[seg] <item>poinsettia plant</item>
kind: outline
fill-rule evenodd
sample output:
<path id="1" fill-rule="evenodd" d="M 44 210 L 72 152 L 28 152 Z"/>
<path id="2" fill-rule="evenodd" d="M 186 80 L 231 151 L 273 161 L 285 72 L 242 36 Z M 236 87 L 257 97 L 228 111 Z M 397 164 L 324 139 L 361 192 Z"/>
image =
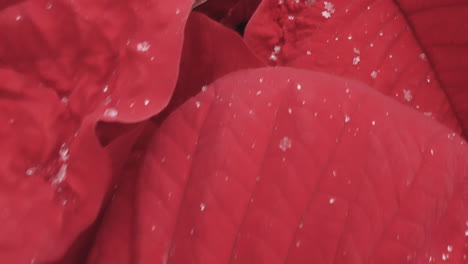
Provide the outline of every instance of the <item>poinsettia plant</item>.
<path id="1" fill-rule="evenodd" d="M 468 0 L 222 0 L 0 0 L 0 263 L 26 264 L 53 263 L 121 264 L 177 263 L 468 263 L 468 44 Z"/>

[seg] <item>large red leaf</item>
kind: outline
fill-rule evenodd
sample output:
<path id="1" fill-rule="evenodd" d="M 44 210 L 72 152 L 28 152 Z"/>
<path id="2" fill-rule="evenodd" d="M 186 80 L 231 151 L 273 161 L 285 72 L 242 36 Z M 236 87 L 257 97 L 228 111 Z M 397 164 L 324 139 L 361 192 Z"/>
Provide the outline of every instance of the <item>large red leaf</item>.
<path id="1" fill-rule="evenodd" d="M 462 123 L 465 137 L 468 138 L 468 77 L 467 73 L 468 69 L 468 31 L 468 0 L 438 0 L 422 1 L 398 0 L 397 3 L 406 16 L 415 33 L 421 45 L 427 54 L 430 61 L 442 86 L 450 99 L 452 106 Z"/>
<path id="2" fill-rule="evenodd" d="M 192 5 L 192 0 L 182 0 L 166 2 L 157 0 L 133 1 L 10 1 L 1 6 L 0 15 L 0 118 L 3 124 L 0 128 L 0 178 L 1 182 L 0 201 L 2 212 L 0 220 L 0 263 L 50 263 L 59 260 L 68 251 L 67 258 L 86 247 L 81 241 L 82 235 L 94 222 L 113 183 L 112 172 L 122 164 L 138 133 L 133 130 L 109 144 L 107 151 L 100 145 L 95 134 L 96 121 L 101 120 L 132 122 L 144 119 L 157 113 L 168 103 L 176 83 L 185 22 Z"/>
<path id="3" fill-rule="evenodd" d="M 439 67 L 433 67 L 430 47 L 425 43 L 432 41 L 432 37 L 440 39 L 441 35 L 431 32 L 433 24 L 442 30 L 444 21 L 451 20 L 445 24 L 454 27 L 453 32 L 464 32 L 468 26 L 466 15 L 466 5 L 449 16 L 449 11 L 458 7 L 445 8 L 445 12 L 438 12 L 436 18 L 428 15 L 421 19 L 413 19 L 392 0 L 361 0 L 357 1 L 343 0 L 328 1 L 264 0 L 247 26 L 245 37 L 246 41 L 260 56 L 273 65 L 285 65 L 327 72 L 362 81 L 382 92 L 440 121 L 458 132 L 462 131 L 459 121 L 466 122 L 462 118 L 465 107 L 460 101 L 468 100 L 461 87 L 453 92 L 459 99 L 446 96 L 447 88 L 444 82 L 439 80 Z M 426 1 L 407 1 L 410 10 L 435 5 Z M 462 43 L 463 37 L 459 37 L 454 34 L 445 34 L 441 43 Z M 443 62 L 456 68 L 463 61 L 453 56 L 447 56 Z M 415 20 L 419 25 L 413 29 L 411 21 Z M 457 87 L 462 85 L 461 79 L 457 76 Z M 450 55 L 457 54 L 451 50 Z M 461 105 L 456 107 L 451 104 Z"/>
<path id="4" fill-rule="evenodd" d="M 130 1 L 122 0 L 49 1 L 40 0 L 36 1 L 25 1 L 0 11 L 0 49 L 1 65 L 35 77 L 42 83 L 52 88 L 64 101 L 68 102 L 73 112 L 82 115 L 93 113 L 107 120 L 131 122 L 145 119 L 159 112 L 168 103 L 176 82 L 185 22 L 192 5 L 192 0 L 163 1 L 159 0 Z"/>
<path id="5" fill-rule="evenodd" d="M 109 186 L 110 176 L 109 158 L 103 148 L 99 145 L 94 132 L 95 121 L 89 118 L 81 119 L 70 112 L 49 87 L 36 86 L 36 82 L 27 76 L 8 70 L 0 70 L 0 78 L 2 85 L 0 92 L 0 146 L 0 187 L 0 206 L 1 210 L 0 223 L 0 263 L 41 263 L 56 260 L 62 256 L 77 236 L 93 222 L 101 206 L 101 202 Z"/>
<path id="6" fill-rule="evenodd" d="M 151 141 L 141 167 L 126 176 L 127 183 L 116 197 L 90 263 L 388 263 L 421 263 L 430 261 L 449 260 L 453 263 L 467 256 L 465 241 L 468 216 L 467 205 L 468 149 L 465 141 L 440 124 L 376 92 L 364 84 L 310 71 L 279 68 L 239 71 L 224 77 L 210 85 L 207 89 L 183 105 L 166 119 Z"/>

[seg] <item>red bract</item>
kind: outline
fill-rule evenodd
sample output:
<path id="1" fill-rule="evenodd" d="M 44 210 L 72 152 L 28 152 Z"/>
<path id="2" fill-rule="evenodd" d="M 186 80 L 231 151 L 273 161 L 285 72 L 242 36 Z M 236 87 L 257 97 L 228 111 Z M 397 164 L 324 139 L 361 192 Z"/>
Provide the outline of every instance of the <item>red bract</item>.
<path id="1" fill-rule="evenodd" d="M 326 1 L 264 0 L 246 29 L 246 41 L 266 61 L 273 65 L 285 65 L 327 72 L 365 82 L 376 89 L 444 123 L 449 127 L 461 132 L 468 122 L 466 105 L 467 91 L 464 87 L 467 81 L 465 72 L 468 40 L 466 34 L 457 34 L 468 30 L 466 1 L 432 1 L 428 2 L 402 1 L 381 0 L 377 1 L 352 1 L 346 0 Z"/>
<path id="2" fill-rule="evenodd" d="M 361 259 L 369 259 L 370 263 L 399 263 L 406 260 L 423 261 L 443 254 L 449 244 L 452 258 L 459 258 L 464 253 L 465 221 L 466 214 L 463 205 L 468 197 L 463 187 L 466 183 L 468 152 L 463 140 L 436 122 L 377 93 L 365 85 L 333 76 L 289 68 L 267 69 L 236 72 L 220 79 L 172 113 L 162 125 L 150 143 L 142 165 L 126 178 L 127 182 L 118 193 L 103 227 L 92 263 L 218 263 L 302 263 L 318 261 L 325 263 L 362 263 Z"/>
<path id="3" fill-rule="evenodd" d="M 202 0 L 63 0 L 7 0 L 0 3 L 0 263 L 36 264 L 259 263 L 465 263 L 467 258 L 468 148 L 465 140 L 468 127 L 467 50 L 468 0 L 391 1 L 307 0 L 234 0 L 230 1 Z"/>

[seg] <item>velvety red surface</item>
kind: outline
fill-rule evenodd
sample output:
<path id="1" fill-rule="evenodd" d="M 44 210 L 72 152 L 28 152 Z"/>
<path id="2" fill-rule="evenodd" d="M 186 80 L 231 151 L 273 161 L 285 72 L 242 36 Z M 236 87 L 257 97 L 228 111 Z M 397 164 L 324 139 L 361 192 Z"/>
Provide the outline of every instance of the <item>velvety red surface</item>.
<path id="1" fill-rule="evenodd" d="M 467 80 L 468 39 L 468 1 L 464 0 L 331 0 L 196 1 L 125 0 L 0 1 L 0 263 L 26 264 L 51 263 L 61 264 L 208 263 L 466 263 L 468 256 L 468 177 L 468 93 Z"/>

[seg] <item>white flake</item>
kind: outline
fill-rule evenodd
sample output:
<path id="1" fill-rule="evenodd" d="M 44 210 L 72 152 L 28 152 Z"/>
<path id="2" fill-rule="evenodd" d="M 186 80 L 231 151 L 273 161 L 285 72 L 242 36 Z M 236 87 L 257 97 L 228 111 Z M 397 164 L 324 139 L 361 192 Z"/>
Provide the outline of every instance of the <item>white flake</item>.
<path id="1" fill-rule="evenodd" d="M 145 107 L 146 106 L 149 105 L 150 101 L 149 99 L 145 99 L 144 102 Z"/>
<path id="2" fill-rule="evenodd" d="M 378 72 L 376 71 L 372 71 L 371 76 L 372 79 L 376 79 L 378 74 Z"/>
<path id="3" fill-rule="evenodd" d="M 297 84 L 297 87 L 296 85 L 297 90 L 301 90 L 302 87 L 301 84 Z"/>
<path id="4" fill-rule="evenodd" d="M 330 205 L 331 204 L 334 204 L 336 200 L 334 197 L 331 197 L 329 200 Z"/>
<path id="5" fill-rule="evenodd" d="M 323 17 L 327 18 L 327 19 L 331 17 L 331 16 L 330 12 L 326 11 L 323 11 L 322 14 Z"/>
<path id="6" fill-rule="evenodd" d="M 283 137 L 280 141 L 280 142 L 278 146 L 281 150 L 285 152 L 286 150 L 287 152 L 287 150 L 292 148 L 292 140 L 288 137 Z"/>
<path id="7" fill-rule="evenodd" d="M 114 118 L 117 117 L 118 113 L 118 110 L 114 108 L 109 108 L 105 110 L 104 115 L 106 117 Z"/>
<path id="8" fill-rule="evenodd" d="M 271 54 L 271 56 L 269 58 L 270 60 L 275 61 L 277 60 L 277 56 L 275 54 Z"/>
<path id="9" fill-rule="evenodd" d="M 146 41 L 144 41 L 137 44 L 137 50 L 141 52 L 147 52 L 149 49 L 151 45 Z"/>
<path id="10" fill-rule="evenodd" d="M 350 116 L 346 115 L 345 116 L 345 123 L 349 123 L 350 121 Z"/>
<path id="11" fill-rule="evenodd" d="M 65 162 L 60 168 L 57 174 L 56 175 L 55 179 L 53 179 L 53 184 L 57 184 L 63 182 L 65 180 L 67 172 L 68 165 Z"/>
<path id="12" fill-rule="evenodd" d="M 203 85 L 205 86 L 201 86 L 203 87 L 201 88 L 202 92 L 206 92 L 207 90 L 207 85 Z"/>
<path id="13" fill-rule="evenodd" d="M 108 85 L 105 85 L 103 89 L 103 93 L 106 93 L 108 91 L 109 87 Z"/>
<path id="14" fill-rule="evenodd" d="M 200 203 L 200 211 L 204 211 L 206 207 L 206 204 L 204 203 Z"/>
<path id="15" fill-rule="evenodd" d="M 449 259 L 449 254 L 447 254 L 443 253 L 441 258 L 442 258 L 443 261 L 447 261 L 445 260 Z"/>
<path id="16" fill-rule="evenodd" d="M 451 245 L 448 245 L 447 247 L 447 251 L 450 252 L 452 252 L 453 248 Z"/>
<path id="17" fill-rule="evenodd" d="M 410 90 L 406 90 L 404 89 L 403 91 L 404 95 L 404 99 L 408 102 L 410 102 L 412 99 L 412 95 Z"/>
<path id="18" fill-rule="evenodd" d="M 294 16 L 290 15 L 288 17 L 289 20 L 293 20 L 296 18 Z"/>
<path id="19" fill-rule="evenodd" d="M 201 104 L 201 102 L 200 101 L 196 101 L 195 104 L 196 108 L 200 108 Z"/>
<path id="20" fill-rule="evenodd" d="M 353 60 L 353 65 L 357 65 L 360 61 L 360 56 L 356 56 Z"/>
<path id="21" fill-rule="evenodd" d="M 352 38 L 353 38 L 351 34 L 349 35 L 348 36 L 348 40 L 352 40 Z"/>
<path id="22" fill-rule="evenodd" d="M 36 172 L 37 168 L 32 167 L 32 168 L 27 169 L 26 174 L 27 176 L 31 176 Z"/>

